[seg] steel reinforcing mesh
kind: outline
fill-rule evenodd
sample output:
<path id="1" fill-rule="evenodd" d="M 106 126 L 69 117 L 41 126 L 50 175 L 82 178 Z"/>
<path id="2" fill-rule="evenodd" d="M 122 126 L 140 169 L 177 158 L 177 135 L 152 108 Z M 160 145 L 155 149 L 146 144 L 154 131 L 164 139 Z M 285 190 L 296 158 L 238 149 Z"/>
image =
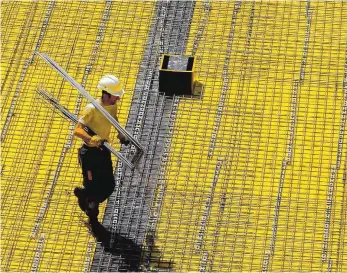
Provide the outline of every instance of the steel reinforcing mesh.
<path id="1" fill-rule="evenodd" d="M 1 6 L 1 136 L 2 148 L 0 172 L 1 176 L 1 271 L 90 271 L 114 270 L 109 253 L 91 236 L 83 225 L 84 216 L 77 206 L 73 188 L 83 182 L 77 160 L 78 140 L 73 138 L 73 125 L 47 106 L 37 93 L 37 88 L 43 88 L 53 95 L 76 116 L 87 102 L 75 89 L 38 57 L 33 55 L 34 50 L 48 54 L 97 99 L 100 95 L 95 85 L 103 74 L 115 74 L 123 81 L 126 93 L 119 105 L 119 122 L 135 135 L 135 126 L 140 125 L 138 138 L 146 150 L 138 169 L 133 174 L 119 167 L 114 157 L 114 165 L 126 178 L 120 189 L 121 212 L 117 230 L 137 244 L 141 252 L 137 270 L 198 271 L 292 271 L 347 272 L 346 220 L 347 216 L 347 136 L 346 129 L 347 95 L 347 3 L 343 1 L 259 1 L 158 1 L 2 1 Z M 158 93 L 158 69 L 162 53 L 196 56 L 196 78 L 203 86 L 203 94 L 197 97 L 168 98 Z M 106 224 L 115 218 L 113 198 L 110 202 L 102 204 L 100 218 Z M 113 131 L 114 147 L 120 149 Z"/>

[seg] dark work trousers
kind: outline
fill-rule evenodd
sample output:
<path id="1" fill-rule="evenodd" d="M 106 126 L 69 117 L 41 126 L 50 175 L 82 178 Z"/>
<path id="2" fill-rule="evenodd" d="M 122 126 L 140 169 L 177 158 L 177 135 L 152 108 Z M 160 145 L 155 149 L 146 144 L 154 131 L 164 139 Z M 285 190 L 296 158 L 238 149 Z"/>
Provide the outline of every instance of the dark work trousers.
<path id="1" fill-rule="evenodd" d="M 104 202 L 112 193 L 114 191 L 115 185 L 111 156 L 109 150 L 104 147 L 90 147 L 84 144 L 78 151 L 79 161 L 82 169 L 83 179 L 83 198 L 79 198 L 79 205 L 83 211 L 85 211 L 90 220 L 97 220 L 97 216 L 99 212 L 98 208 L 100 203 Z"/>

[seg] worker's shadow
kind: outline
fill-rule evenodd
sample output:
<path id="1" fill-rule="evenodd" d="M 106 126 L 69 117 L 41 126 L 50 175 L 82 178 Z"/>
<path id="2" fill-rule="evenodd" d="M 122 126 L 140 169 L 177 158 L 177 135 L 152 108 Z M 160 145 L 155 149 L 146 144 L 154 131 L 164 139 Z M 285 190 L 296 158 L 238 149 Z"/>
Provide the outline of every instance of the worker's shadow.
<path id="1" fill-rule="evenodd" d="M 98 242 L 102 243 L 105 252 L 111 253 L 115 259 L 120 261 L 119 267 L 119 271 L 160 271 L 170 271 L 173 265 L 171 261 L 167 262 L 163 261 L 161 257 L 160 252 L 157 247 L 153 246 L 149 248 L 147 247 L 145 251 L 142 245 L 137 245 L 135 242 L 116 233 L 113 233 L 107 229 L 100 223 L 92 228 L 92 233 Z"/>

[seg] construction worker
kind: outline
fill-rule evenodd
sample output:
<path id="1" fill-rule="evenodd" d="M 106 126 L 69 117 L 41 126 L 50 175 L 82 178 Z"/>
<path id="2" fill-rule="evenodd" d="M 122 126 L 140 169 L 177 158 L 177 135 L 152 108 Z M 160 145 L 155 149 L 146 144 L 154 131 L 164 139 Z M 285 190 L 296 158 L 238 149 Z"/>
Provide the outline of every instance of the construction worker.
<path id="1" fill-rule="evenodd" d="M 88 224 L 93 230 L 93 226 L 98 225 L 99 204 L 105 201 L 113 192 L 115 185 L 112 162 L 111 158 L 110 151 L 102 145 L 104 141 L 109 141 L 109 137 L 111 128 L 111 123 L 107 119 L 93 104 L 89 103 L 82 112 L 74 131 L 74 135 L 82 139 L 83 143 L 82 147 L 78 149 L 79 161 L 82 169 L 83 179 L 83 187 L 76 187 L 74 193 L 78 200 L 81 210 L 85 212 L 89 219 Z M 104 75 L 99 82 L 97 88 L 102 91 L 102 96 L 98 101 L 106 110 L 113 117 L 118 121 L 117 114 L 117 103 L 125 92 L 118 78 L 112 75 Z M 119 133 L 118 138 L 122 144 L 128 145 L 129 142 L 125 136 Z"/>

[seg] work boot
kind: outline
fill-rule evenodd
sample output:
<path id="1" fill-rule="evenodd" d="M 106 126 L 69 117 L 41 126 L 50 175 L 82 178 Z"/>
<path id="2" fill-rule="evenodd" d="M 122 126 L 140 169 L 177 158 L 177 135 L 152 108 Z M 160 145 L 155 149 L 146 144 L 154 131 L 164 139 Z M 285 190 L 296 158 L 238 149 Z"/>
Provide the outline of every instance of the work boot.
<path id="1" fill-rule="evenodd" d="M 74 194 L 78 199 L 78 203 L 81 210 L 85 212 L 87 210 L 88 206 L 88 201 L 85 194 L 85 190 L 83 188 L 77 187 L 74 190 Z"/>
<path id="2" fill-rule="evenodd" d="M 74 190 L 74 194 L 77 198 L 81 198 L 84 197 L 84 189 L 80 187 L 76 187 Z"/>
<path id="3" fill-rule="evenodd" d="M 99 203 L 95 201 L 91 201 L 90 198 L 87 201 L 87 206 L 85 211 L 87 215 L 89 218 L 90 219 L 95 220 L 93 219 L 97 220 L 97 216 L 99 215 Z"/>

